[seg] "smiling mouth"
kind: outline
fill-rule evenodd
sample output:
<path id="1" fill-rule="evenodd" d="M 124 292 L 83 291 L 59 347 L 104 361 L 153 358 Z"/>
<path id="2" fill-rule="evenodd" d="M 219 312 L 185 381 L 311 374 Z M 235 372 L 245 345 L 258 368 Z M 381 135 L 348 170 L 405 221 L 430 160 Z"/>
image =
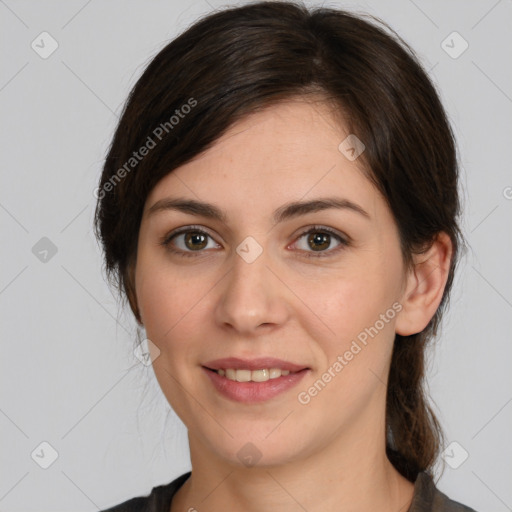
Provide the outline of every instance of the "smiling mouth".
<path id="1" fill-rule="evenodd" d="M 287 369 L 273 367 L 253 369 L 243 368 L 211 368 L 207 366 L 202 366 L 202 370 L 206 373 L 214 387 L 221 395 L 232 401 L 249 405 L 255 403 L 261 403 L 272 399 L 296 386 L 310 372 L 310 368 L 284 363 L 288 365 Z"/>
<path id="2" fill-rule="evenodd" d="M 216 373 L 222 377 L 224 377 L 229 380 L 239 382 L 264 382 L 284 376 L 292 374 L 299 373 L 277 368 L 260 369 L 256 370 L 240 369 L 226 368 L 228 369 L 213 369 L 206 367 L 206 369 Z M 299 371 L 308 370 L 305 368 Z"/>

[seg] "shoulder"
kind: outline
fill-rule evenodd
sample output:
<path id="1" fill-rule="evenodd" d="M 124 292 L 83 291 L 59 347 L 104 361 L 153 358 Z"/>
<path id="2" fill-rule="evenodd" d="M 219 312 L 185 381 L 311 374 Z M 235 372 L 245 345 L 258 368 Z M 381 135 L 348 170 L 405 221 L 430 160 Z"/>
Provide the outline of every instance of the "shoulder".
<path id="1" fill-rule="evenodd" d="M 172 499 L 174 495 L 187 479 L 192 472 L 187 472 L 169 483 L 158 486 L 153 488 L 149 495 L 132 498 L 122 503 L 101 511 L 102 512 L 168 512 Z"/>
<path id="2" fill-rule="evenodd" d="M 415 482 L 414 493 L 410 508 L 407 512 L 476 512 L 475 510 L 458 502 L 454 501 L 449 498 L 436 487 L 430 474 L 420 471 Z"/>

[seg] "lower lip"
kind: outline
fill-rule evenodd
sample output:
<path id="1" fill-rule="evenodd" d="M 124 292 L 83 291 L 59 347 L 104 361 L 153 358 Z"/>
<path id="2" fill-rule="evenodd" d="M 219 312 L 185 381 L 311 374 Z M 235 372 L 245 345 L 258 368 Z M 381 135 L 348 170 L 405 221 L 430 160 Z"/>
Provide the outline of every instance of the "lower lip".
<path id="1" fill-rule="evenodd" d="M 254 403 L 266 401 L 296 386 L 310 369 L 306 369 L 293 373 L 263 382 L 239 382 L 228 379 L 220 375 L 216 372 L 203 367 L 203 370 L 208 376 L 219 393 L 228 398 L 235 401 L 245 403 Z"/>

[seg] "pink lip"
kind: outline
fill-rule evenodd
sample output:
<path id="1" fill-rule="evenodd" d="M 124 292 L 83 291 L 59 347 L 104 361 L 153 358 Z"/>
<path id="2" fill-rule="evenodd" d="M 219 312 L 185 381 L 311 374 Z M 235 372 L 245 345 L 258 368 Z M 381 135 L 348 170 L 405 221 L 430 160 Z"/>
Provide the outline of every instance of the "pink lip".
<path id="1" fill-rule="evenodd" d="M 263 382 L 239 382 L 231 380 L 219 375 L 216 371 L 203 367 L 203 371 L 207 374 L 217 391 L 227 398 L 238 402 L 247 403 L 254 403 L 266 401 L 288 390 L 297 385 L 310 370 L 306 368 L 293 373 Z M 277 368 L 280 366 L 267 365 L 259 366 L 253 369 L 269 368 Z M 243 367 L 235 365 L 236 369 L 244 369 Z M 230 368 L 229 365 L 223 368 Z"/>
<path id="2" fill-rule="evenodd" d="M 222 369 L 242 369 L 253 370 L 277 368 L 284 370 L 288 370 L 291 372 L 298 372 L 308 368 L 304 365 L 301 365 L 274 358 L 268 357 L 250 359 L 242 359 L 234 357 L 230 357 L 207 362 L 203 365 L 204 367 L 215 370 Z"/>

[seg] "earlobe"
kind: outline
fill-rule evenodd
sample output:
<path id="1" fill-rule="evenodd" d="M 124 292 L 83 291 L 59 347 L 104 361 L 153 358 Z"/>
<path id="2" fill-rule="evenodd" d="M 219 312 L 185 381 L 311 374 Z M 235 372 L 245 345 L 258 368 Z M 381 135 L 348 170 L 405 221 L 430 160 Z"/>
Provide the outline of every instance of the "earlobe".
<path id="1" fill-rule="evenodd" d="M 395 327 L 396 333 L 403 336 L 407 336 L 421 332 L 428 324 L 436 312 L 440 304 L 449 274 L 453 248 L 450 237 L 445 232 L 440 232 L 428 250 L 421 254 L 414 255 L 414 266 L 409 272 L 401 303 L 403 308 L 397 319 Z"/>

